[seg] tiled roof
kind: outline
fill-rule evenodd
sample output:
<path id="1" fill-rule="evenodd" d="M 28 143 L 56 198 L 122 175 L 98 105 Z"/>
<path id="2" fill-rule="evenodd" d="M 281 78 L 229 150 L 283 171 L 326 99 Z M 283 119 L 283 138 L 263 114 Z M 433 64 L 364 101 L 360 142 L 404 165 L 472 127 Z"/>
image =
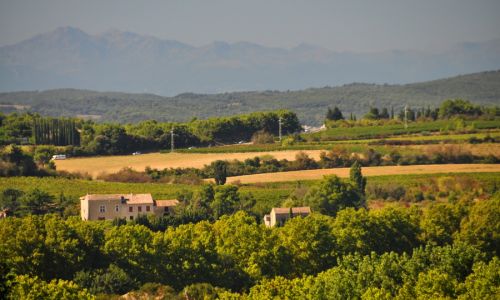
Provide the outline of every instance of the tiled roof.
<path id="1" fill-rule="evenodd" d="M 179 202 L 178 200 L 174 199 L 172 200 L 156 200 L 156 206 L 159 207 L 169 207 L 176 206 Z"/>
<path id="2" fill-rule="evenodd" d="M 292 213 L 295 214 L 299 214 L 297 213 L 304 214 L 310 214 L 311 212 L 311 211 L 310 207 L 292 207 Z M 275 214 L 289 214 L 290 212 L 290 208 L 275 208 L 271 209 L 274 210 Z"/>
<path id="3" fill-rule="evenodd" d="M 122 196 L 126 200 L 127 204 L 152 204 L 154 203 L 151 194 L 87 194 L 86 196 L 82 197 L 81 196 L 81 200 L 87 200 L 91 201 L 96 200 L 121 200 Z"/>

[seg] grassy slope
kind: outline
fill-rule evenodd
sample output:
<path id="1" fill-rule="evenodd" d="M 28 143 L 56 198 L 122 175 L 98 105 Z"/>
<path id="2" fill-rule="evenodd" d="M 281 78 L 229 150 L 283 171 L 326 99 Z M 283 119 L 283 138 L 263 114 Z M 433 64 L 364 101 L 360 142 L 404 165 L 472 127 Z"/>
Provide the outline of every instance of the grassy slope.
<path id="1" fill-rule="evenodd" d="M 203 118 L 285 108 L 290 109 L 298 113 L 300 120 L 305 124 L 321 124 L 328 106 L 337 106 L 348 115 L 351 111 L 359 116 L 366 112 L 368 106 L 380 106 L 401 108 L 406 104 L 416 107 L 430 106 L 437 107 L 442 100 L 449 98 L 464 98 L 480 104 L 495 105 L 500 98 L 500 71 L 492 71 L 459 76 L 445 79 L 412 84 L 400 85 L 352 84 L 337 87 L 312 88 L 304 90 L 280 92 L 276 91 L 250 92 L 239 92 L 209 95 L 187 93 L 172 97 L 163 97 L 147 94 L 105 93 L 83 90 L 53 90 L 41 92 L 21 92 L 0 94 L 0 103 L 6 103 L 31 106 L 31 110 L 46 115 L 58 116 L 99 115 L 103 121 L 132 122 L 148 119 L 154 119 L 162 121 L 187 121 L 194 117 Z"/>

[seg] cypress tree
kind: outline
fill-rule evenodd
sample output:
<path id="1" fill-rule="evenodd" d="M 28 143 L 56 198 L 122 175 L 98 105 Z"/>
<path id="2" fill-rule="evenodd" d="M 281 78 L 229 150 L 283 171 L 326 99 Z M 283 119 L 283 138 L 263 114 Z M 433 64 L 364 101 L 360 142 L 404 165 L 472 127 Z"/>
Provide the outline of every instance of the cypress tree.
<path id="1" fill-rule="evenodd" d="M 353 165 L 351 166 L 350 171 L 350 180 L 361 194 L 365 195 L 366 180 L 367 179 L 362 176 L 361 166 L 358 161 L 355 161 Z"/>

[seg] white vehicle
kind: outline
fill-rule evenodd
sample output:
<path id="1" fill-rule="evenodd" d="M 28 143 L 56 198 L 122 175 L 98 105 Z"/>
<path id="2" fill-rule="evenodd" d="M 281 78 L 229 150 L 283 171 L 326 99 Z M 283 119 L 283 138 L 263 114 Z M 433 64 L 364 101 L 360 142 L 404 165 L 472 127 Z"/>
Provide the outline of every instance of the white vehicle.
<path id="1" fill-rule="evenodd" d="M 60 154 L 58 155 L 54 155 L 52 156 L 52 160 L 65 160 L 67 158 L 66 155 Z"/>
<path id="2" fill-rule="evenodd" d="M 141 155 L 141 152 L 137 151 L 135 152 L 133 152 L 132 155 Z"/>

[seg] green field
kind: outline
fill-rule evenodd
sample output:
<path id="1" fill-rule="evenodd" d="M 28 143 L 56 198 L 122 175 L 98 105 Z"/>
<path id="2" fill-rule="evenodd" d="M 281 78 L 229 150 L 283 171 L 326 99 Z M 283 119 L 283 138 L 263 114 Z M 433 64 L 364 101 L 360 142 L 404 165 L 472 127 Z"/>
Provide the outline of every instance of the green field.
<path id="1" fill-rule="evenodd" d="M 43 178 L 31 177 L 0 177 L 0 191 L 10 188 L 26 191 L 34 189 L 35 187 L 47 192 L 57 198 L 62 194 L 76 202 L 82 196 L 86 194 L 127 193 L 151 193 L 155 199 L 174 199 L 179 193 L 188 192 L 196 192 L 200 187 L 196 185 L 170 184 L 158 183 L 125 183 L 96 181 L 47 177 Z M 288 196 L 292 189 L 293 184 L 281 184 L 279 185 L 251 185 L 243 186 L 239 189 L 243 195 L 251 194 L 256 200 L 255 211 L 261 211 L 263 206 L 265 209 L 277 205 Z"/>
<path id="2" fill-rule="evenodd" d="M 200 186 L 194 185 L 151 183 L 123 183 L 81 180 L 73 180 L 60 178 L 12 177 L 8 178 L 2 177 L 0 181 L 0 191 L 11 188 L 28 191 L 36 187 L 57 197 L 62 193 L 76 202 L 82 196 L 88 193 L 151 193 L 155 199 L 173 199 L 180 193 L 188 191 L 194 192 L 198 190 Z M 256 204 L 252 210 L 259 215 L 266 213 L 273 207 L 279 206 L 294 191 L 303 187 L 310 187 L 318 181 L 300 181 L 296 182 L 246 184 L 239 187 L 242 196 L 251 194 L 256 199 Z M 368 188 L 372 185 L 384 186 L 397 184 L 406 187 L 417 187 L 428 184 L 429 180 L 445 177 L 467 179 L 482 183 L 482 189 L 489 190 L 500 183 L 500 173 L 465 173 L 460 174 L 443 174 L 409 175 L 377 176 L 368 178 Z"/>
<path id="3" fill-rule="evenodd" d="M 410 122 L 406 129 L 403 124 L 397 124 L 377 126 L 359 126 L 347 128 L 345 127 L 330 128 L 324 131 L 307 135 L 307 137 L 324 141 L 331 140 L 363 139 L 370 138 L 383 138 L 396 135 L 402 135 L 416 133 L 443 131 L 452 130 L 455 125 L 455 120 L 437 120 L 439 121 L 427 122 Z M 475 121 L 466 121 L 465 126 L 472 126 L 476 129 L 485 129 L 500 128 L 500 120 L 479 120 Z"/>
<path id="4" fill-rule="evenodd" d="M 354 147 L 353 152 L 361 146 L 379 142 L 385 140 L 396 141 L 414 141 L 416 144 L 424 142 L 443 143 L 462 143 L 467 141 L 472 138 L 476 138 L 481 139 L 487 136 L 494 138 L 500 138 L 500 119 L 494 120 L 466 121 L 466 126 L 474 125 L 474 132 L 464 133 L 459 133 L 449 132 L 442 129 L 454 127 L 454 121 L 443 120 L 431 122 L 418 122 L 410 123 L 407 131 L 402 124 L 378 126 L 360 126 L 348 128 L 332 128 L 320 132 L 309 134 L 302 134 L 301 136 L 308 141 L 304 142 L 297 142 L 290 145 L 282 145 L 278 143 L 257 145 L 250 144 L 236 145 L 232 145 L 186 149 L 178 149 L 177 152 L 188 153 L 221 153 L 244 152 L 283 151 L 284 150 L 329 150 L 334 146 L 343 145 L 349 147 Z"/>

